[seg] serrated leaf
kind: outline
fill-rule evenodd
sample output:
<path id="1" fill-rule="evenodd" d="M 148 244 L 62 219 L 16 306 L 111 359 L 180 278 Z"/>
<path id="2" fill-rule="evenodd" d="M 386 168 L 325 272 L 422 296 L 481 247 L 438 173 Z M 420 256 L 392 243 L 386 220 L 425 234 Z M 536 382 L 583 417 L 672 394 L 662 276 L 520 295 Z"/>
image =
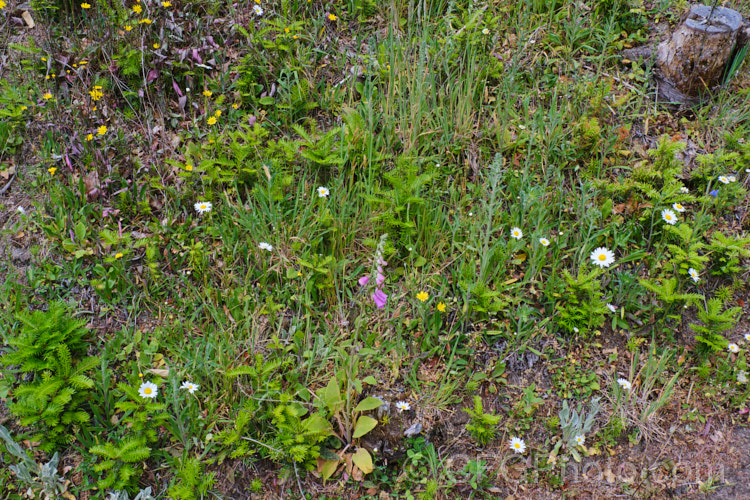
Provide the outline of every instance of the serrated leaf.
<path id="1" fill-rule="evenodd" d="M 384 403 L 380 399 L 372 397 L 368 397 L 363 400 L 356 406 L 354 410 L 362 412 L 375 409 L 382 405 Z"/>
<path id="2" fill-rule="evenodd" d="M 358 438 L 366 434 L 376 427 L 378 422 L 373 418 L 366 416 L 360 416 L 355 425 L 354 432 L 352 438 Z"/>
<path id="3" fill-rule="evenodd" d="M 369 452 L 365 448 L 359 447 L 352 457 L 352 460 L 357 467 L 365 474 L 369 474 L 374 470 L 373 465 L 372 458 Z"/>

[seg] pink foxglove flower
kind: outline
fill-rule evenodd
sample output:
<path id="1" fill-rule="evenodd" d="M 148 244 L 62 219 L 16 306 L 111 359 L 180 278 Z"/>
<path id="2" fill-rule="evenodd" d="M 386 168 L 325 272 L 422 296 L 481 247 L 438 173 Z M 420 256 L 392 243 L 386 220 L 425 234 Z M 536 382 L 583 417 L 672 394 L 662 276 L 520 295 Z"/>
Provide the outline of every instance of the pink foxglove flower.
<path id="1" fill-rule="evenodd" d="M 362 286 L 366 286 L 369 281 L 369 276 L 362 276 L 358 281 L 359 285 Z"/>
<path id="2" fill-rule="evenodd" d="M 380 309 L 384 308 L 387 302 L 388 296 L 382 290 L 378 289 L 372 294 L 372 298 L 375 303 L 377 308 Z"/>

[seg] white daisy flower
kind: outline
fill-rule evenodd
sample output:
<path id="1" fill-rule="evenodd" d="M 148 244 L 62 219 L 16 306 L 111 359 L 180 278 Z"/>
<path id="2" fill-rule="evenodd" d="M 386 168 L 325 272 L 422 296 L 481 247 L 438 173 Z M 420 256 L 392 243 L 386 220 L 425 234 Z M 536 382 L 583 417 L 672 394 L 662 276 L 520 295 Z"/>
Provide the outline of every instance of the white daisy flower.
<path id="1" fill-rule="evenodd" d="M 140 386 L 138 392 L 141 397 L 153 399 L 157 396 L 158 392 L 158 388 L 154 383 L 150 382 L 143 382 Z"/>
<path id="2" fill-rule="evenodd" d="M 600 247 L 591 252 L 590 258 L 595 266 L 596 264 L 601 268 L 608 267 L 615 262 L 614 255 L 611 251 L 604 247 Z"/>
<path id="3" fill-rule="evenodd" d="M 683 186 L 683 187 L 680 188 L 680 192 L 684 194 L 690 193 L 688 188 Z"/>
<path id="4" fill-rule="evenodd" d="M 264 12 L 262 8 L 257 4 L 253 6 L 253 10 L 257 17 L 258 16 L 262 16 Z"/>
<path id="5" fill-rule="evenodd" d="M 484 28 L 482 31 L 483 34 L 486 35 L 490 34 L 490 30 L 488 28 Z"/>
<path id="6" fill-rule="evenodd" d="M 574 333 L 579 333 L 579 329 L 576 327 L 573 328 Z"/>
<path id="7" fill-rule="evenodd" d="M 609 310 L 613 313 L 615 313 L 617 309 L 617 307 L 610 303 L 607 303 L 606 305 Z"/>
<path id="8" fill-rule="evenodd" d="M 199 386 L 191 382 L 187 381 L 184 381 L 180 387 L 181 389 L 185 389 L 186 390 L 191 394 L 195 393 L 198 390 Z"/>
<path id="9" fill-rule="evenodd" d="M 406 401 L 399 401 L 395 403 L 395 407 L 399 410 L 399 412 L 407 411 L 411 409 L 410 403 Z"/>
<path id="10" fill-rule="evenodd" d="M 542 246 L 546 247 L 550 245 L 550 241 L 548 239 L 544 238 L 541 238 L 540 237 L 539 242 Z"/>
<path id="11" fill-rule="evenodd" d="M 728 184 L 730 181 L 728 177 L 722 175 L 718 177 L 718 181 L 724 184 Z"/>
<path id="12" fill-rule="evenodd" d="M 518 437 L 512 437 L 509 444 L 511 449 L 516 453 L 521 453 L 521 454 L 525 452 L 526 446 L 524 441 Z"/>
<path id="13" fill-rule="evenodd" d="M 689 268 L 688 273 L 695 283 L 697 283 L 700 279 L 698 271 L 693 268 Z"/>
<path id="14" fill-rule="evenodd" d="M 200 201 L 194 204 L 195 211 L 196 210 L 199 214 L 202 214 L 210 212 L 212 208 L 212 203 L 204 201 Z"/>
<path id="15" fill-rule="evenodd" d="M 625 390 L 629 390 L 632 388 L 632 384 L 626 379 L 622 378 L 618 378 L 617 382 L 620 386 L 621 388 Z"/>
<path id="16" fill-rule="evenodd" d="M 736 182 L 736 176 L 732 175 L 731 175 L 727 177 L 730 183 Z"/>
<path id="17" fill-rule="evenodd" d="M 744 337 L 746 341 L 750 342 L 750 333 L 746 333 L 745 335 L 744 333 Z"/>
<path id="18" fill-rule="evenodd" d="M 574 438 L 575 440 L 577 445 L 579 446 L 583 446 L 585 442 L 585 435 L 578 435 Z"/>
<path id="19" fill-rule="evenodd" d="M 673 225 L 677 222 L 677 218 L 675 213 L 671 210 L 669 209 L 663 209 L 661 212 L 661 216 L 664 221 L 671 225 Z"/>
<path id="20" fill-rule="evenodd" d="M 730 352 L 734 353 L 738 353 L 739 351 L 740 350 L 738 345 L 734 343 L 729 343 L 727 347 Z"/>
<path id="21" fill-rule="evenodd" d="M 330 190 L 326 187 L 321 186 L 317 188 L 317 192 L 319 197 L 321 198 L 325 198 L 329 196 L 330 194 Z"/>
<path id="22" fill-rule="evenodd" d="M 511 230 L 511 237 L 515 239 L 519 240 L 522 238 L 523 234 L 520 228 L 514 226 Z"/>
<path id="23" fill-rule="evenodd" d="M 676 211 L 681 213 L 685 211 L 685 210 L 684 206 L 679 203 L 674 203 L 672 206 L 672 208 Z"/>
<path id="24" fill-rule="evenodd" d="M 262 242 L 258 244 L 260 249 L 268 251 L 272 251 L 273 250 L 273 246 L 266 242 Z"/>

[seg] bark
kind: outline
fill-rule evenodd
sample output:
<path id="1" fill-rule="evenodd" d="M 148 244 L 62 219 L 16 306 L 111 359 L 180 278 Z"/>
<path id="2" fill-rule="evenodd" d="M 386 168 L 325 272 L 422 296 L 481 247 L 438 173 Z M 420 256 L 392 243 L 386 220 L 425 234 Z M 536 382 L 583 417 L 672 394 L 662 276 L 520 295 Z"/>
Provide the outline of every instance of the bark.
<path id="1" fill-rule="evenodd" d="M 729 58 L 737 41 L 738 32 L 743 20 L 739 13 L 731 9 L 720 7 L 714 8 L 703 5 L 693 5 L 685 19 L 673 32 L 669 38 L 657 47 L 657 66 L 661 79 L 661 92 L 670 100 L 681 102 L 689 101 L 709 91 L 718 85 Z"/>

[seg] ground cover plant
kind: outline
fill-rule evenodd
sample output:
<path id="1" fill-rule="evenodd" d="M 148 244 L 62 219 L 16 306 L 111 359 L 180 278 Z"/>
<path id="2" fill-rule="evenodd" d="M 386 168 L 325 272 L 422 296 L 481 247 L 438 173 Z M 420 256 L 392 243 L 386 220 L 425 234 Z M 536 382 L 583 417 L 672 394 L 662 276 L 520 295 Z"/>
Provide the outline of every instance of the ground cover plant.
<path id="1" fill-rule="evenodd" d="M 686 10 L 686 2 L 626 0 L 484 2 L 467 0 L 199 1 L 0 0 L 0 317 L 0 449 L 2 498 L 169 499 L 234 498 L 498 498 L 747 496 L 750 395 L 748 387 L 750 220 L 750 78 L 740 50 L 723 87 L 704 105 L 677 109 L 656 101 L 651 62 L 623 57 L 622 50 L 658 41 Z M 726 3 L 748 16 L 750 3 Z"/>

